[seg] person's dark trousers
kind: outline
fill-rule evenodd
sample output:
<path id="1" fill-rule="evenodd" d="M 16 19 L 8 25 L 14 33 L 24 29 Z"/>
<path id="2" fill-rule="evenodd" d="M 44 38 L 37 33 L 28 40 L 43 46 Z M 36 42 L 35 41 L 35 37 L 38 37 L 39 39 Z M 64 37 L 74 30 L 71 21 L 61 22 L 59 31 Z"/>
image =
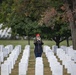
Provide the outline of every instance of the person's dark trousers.
<path id="1" fill-rule="evenodd" d="M 38 58 L 36 57 L 41 57 L 42 56 L 42 52 L 40 53 L 35 52 L 35 57 Z"/>

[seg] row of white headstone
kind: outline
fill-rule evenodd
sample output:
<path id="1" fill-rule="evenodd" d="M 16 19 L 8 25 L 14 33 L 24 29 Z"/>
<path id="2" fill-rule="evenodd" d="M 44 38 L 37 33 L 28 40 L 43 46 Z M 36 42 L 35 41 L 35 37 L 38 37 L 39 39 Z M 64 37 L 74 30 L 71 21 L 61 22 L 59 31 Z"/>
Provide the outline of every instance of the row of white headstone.
<path id="1" fill-rule="evenodd" d="M 26 45 L 24 50 L 23 53 L 22 57 L 19 63 L 19 75 L 26 75 L 27 74 L 28 66 L 29 59 L 30 55 L 30 46 L 28 45 Z"/>
<path id="2" fill-rule="evenodd" d="M 4 47 L 4 45 L 0 45 L 0 62 L 3 62 L 4 61 L 4 57 L 8 57 L 9 53 L 13 50 L 13 45 L 8 45 Z"/>
<path id="3" fill-rule="evenodd" d="M 52 75 L 63 75 L 63 66 L 61 65 L 60 64 L 57 59 L 55 55 L 54 54 L 54 53 L 50 48 L 49 46 L 44 46 L 44 48 L 43 49 L 47 58 L 49 63 L 50 69 L 52 71 Z"/>
<path id="4" fill-rule="evenodd" d="M 44 68 L 43 61 L 42 57 L 38 57 L 36 58 L 35 67 L 35 75 L 44 75 Z"/>
<path id="5" fill-rule="evenodd" d="M 75 59 L 76 55 L 76 50 L 73 50 L 73 46 L 68 47 L 66 46 L 60 46 L 60 48 L 64 50 L 66 54 L 68 54 L 74 61 L 75 63 L 76 61 L 76 57 Z M 52 50 L 54 53 L 58 53 L 57 52 L 58 47 L 55 45 L 52 46 Z"/>
<path id="6" fill-rule="evenodd" d="M 16 61 L 21 51 L 21 45 L 19 45 L 15 46 L 15 47 L 12 51 L 10 55 L 9 53 L 9 58 L 8 56 L 7 61 L 6 59 L 2 65 L 1 63 L 1 75 L 7 75 L 11 74 L 11 71 L 14 67 Z"/>
<path id="7" fill-rule="evenodd" d="M 64 53 L 71 57 L 71 61 L 72 59 L 75 63 L 76 61 L 76 51 L 75 49 L 74 51 L 72 46 L 69 47 L 63 46 L 60 47 L 66 52 Z"/>
<path id="8" fill-rule="evenodd" d="M 71 58 L 75 63 L 76 61 L 76 50 L 73 50 L 73 46 L 68 47 L 64 46 L 61 46 L 59 47 L 65 51 L 65 55 L 66 53 L 70 58 L 71 56 Z M 58 53 L 57 52 L 58 47 L 55 45 L 52 46 L 52 50 L 54 53 Z"/>
<path id="9" fill-rule="evenodd" d="M 64 65 L 67 70 L 67 72 L 71 74 L 72 75 L 76 75 L 76 62 L 75 64 L 76 60 L 76 51 L 72 49 L 74 48 L 70 47 L 60 47 L 62 48 L 57 48 L 57 54 L 58 58 L 62 61 L 62 65 Z"/>
<path id="10" fill-rule="evenodd" d="M 61 50 L 62 48 L 65 53 L 66 54 L 75 62 L 76 62 L 76 50 L 73 50 L 73 46 L 68 47 L 64 46 L 60 46 L 60 48 Z M 57 49 L 59 48 L 55 45 L 52 46 L 52 51 L 57 54 Z"/>
<path id="11" fill-rule="evenodd" d="M 11 28 L 6 27 L 5 29 L 1 29 L 3 25 L 1 23 L 0 25 L 0 38 L 10 38 L 11 36 Z"/>

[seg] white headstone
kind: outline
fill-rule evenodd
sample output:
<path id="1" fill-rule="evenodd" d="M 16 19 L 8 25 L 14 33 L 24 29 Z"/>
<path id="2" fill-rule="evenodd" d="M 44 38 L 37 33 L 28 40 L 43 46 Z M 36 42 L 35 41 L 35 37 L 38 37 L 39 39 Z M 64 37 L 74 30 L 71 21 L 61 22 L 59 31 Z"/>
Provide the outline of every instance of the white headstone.
<path id="1" fill-rule="evenodd" d="M 59 48 L 55 45 L 53 45 L 52 48 L 53 52 L 56 53 L 57 53 L 57 48 Z"/>
<path id="2" fill-rule="evenodd" d="M 4 61 L 3 52 L 0 52 L 1 63 L 2 62 Z"/>
<path id="3" fill-rule="evenodd" d="M 35 69 L 35 75 L 44 75 L 44 71 L 43 73 L 44 70 L 42 57 L 38 57 L 36 58 Z"/>
<path id="4" fill-rule="evenodd" d="M 1 75 L 9 75 L 9 68 L 7 64 L 2 64 L 1 67 Z"/>

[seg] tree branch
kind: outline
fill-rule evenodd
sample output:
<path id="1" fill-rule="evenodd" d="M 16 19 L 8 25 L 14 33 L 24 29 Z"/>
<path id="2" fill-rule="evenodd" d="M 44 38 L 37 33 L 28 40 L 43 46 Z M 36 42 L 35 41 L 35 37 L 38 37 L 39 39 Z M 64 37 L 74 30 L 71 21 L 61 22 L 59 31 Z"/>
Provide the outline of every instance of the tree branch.
<path id="1" fill-rule="evenodd" d="M 64 39 L 60 40 L 61 43 L 63 41 L 66 40 L 66 38 L 62 38 Z"/>

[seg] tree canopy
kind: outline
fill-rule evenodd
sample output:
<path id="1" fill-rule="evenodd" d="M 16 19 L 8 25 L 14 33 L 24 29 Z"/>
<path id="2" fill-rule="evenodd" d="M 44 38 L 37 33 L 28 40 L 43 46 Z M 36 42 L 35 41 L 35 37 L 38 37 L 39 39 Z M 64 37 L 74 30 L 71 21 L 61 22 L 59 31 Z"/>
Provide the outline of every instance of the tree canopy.
<path id="1" fill-rule="evenodd" d="M 5 23 L 3 24 L 12 28 L 12 33 L 14 36 L 18 34 L 21 36 L 33 36 L 37 33 L 41 33 L 43 38 L 47 38 L 50 39 L 52 38 L 55 42 L 59 42 L 54 39 L 57 37 L 55 36 L 59 36 L 60 38 L 60 40 L 59 43 L 61 40 L 62 39 L 68 34 L 68 39 L 70 35 L 69 26 L 68 26 L 69 24 L 67 20 L 67 17 L 65 16 L 66 14 L 65 10 L 62 10 L 62 8 L 66 8 L 64 6 L 64 2 L 65 2 L 67 1 L 57 0 L 2 0 L 0 4 L 0 23 Z M 65 30 L 67 33 L 66 35 Z M 58 41 L 58 38 L 57 39 Z"/>

